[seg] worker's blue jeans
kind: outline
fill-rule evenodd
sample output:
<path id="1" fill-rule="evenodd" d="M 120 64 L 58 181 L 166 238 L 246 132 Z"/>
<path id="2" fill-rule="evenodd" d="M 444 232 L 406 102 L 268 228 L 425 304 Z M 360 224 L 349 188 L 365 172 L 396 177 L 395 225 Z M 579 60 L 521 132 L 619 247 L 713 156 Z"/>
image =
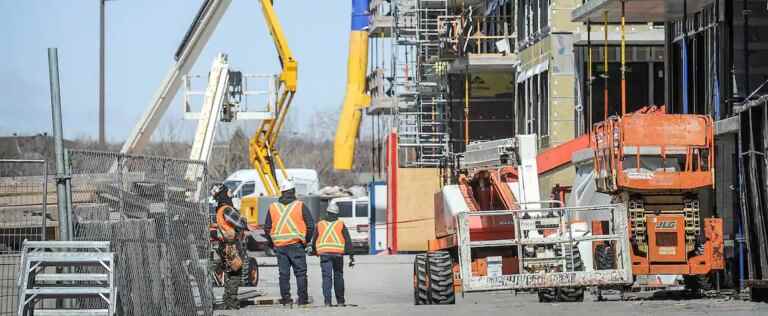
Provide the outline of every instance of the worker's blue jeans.
<path id="1" fill-rule="evenodd" d="M 292 267 L 296 279 L 298 290 L 298 305 L 308 304 L 307 275 L 306 253 L 302 244 L 295 244 L 287 246 L 275 248 L 279 272 L 279 285 L 281 297 L 285 303 L 291 299 L 290 286 L 290 271 Z"/>
<path id="2" fill-rule="evenodd" d="M 332 305 L 331 287 L 335 290 L 336 302 L 340 305 L 345 304 L 344 291 L 343 264 L 343 255 L 320 255 L 320 260 L 322 275 L 322 285 L 324 300 L 325 305 Z"/>

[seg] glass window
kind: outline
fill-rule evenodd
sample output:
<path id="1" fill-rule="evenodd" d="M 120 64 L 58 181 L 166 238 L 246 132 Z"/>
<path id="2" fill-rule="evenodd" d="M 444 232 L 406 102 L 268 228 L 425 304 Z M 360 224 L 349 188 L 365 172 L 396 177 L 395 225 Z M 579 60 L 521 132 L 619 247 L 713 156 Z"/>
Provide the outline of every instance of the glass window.
<path id="1" fill-rule="evenodd" d="M 248 182 L 244 184 L 241 189 L 241 196 L 247 196 L 254 193 L 255 189 L 255 183 L 253 182 Z"/>
<path id="2" fill-rule="evenodd" d="M 342 202 L 337 202 L 337 204 L 339 208 L 339 217 L 353 217 L 353 211 L 352 213 L 353 205 L 352 201 L 340 201 Z"/>
<path id="3" fill-rule="evenodd" d="M 367 218 L 368 216 L 368 203 L 364 202 L 357 202 L 355 206 L 355 217 L 362 218 Z"/>
<path id="4" fill-rule="evenodd" d="M 231 192 L 235 193 L 234 192 L 241 183 L 241 181 L 226 181 L 223 183 Z"/>

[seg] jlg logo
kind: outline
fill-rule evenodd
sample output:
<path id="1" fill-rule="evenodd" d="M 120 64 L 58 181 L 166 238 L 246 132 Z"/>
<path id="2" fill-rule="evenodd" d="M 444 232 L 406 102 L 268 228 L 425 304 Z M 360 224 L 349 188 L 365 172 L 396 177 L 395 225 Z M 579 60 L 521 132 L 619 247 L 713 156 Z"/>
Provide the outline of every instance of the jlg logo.
<path id="1" fill-rule="evenodd" d="M 676 222 L 674 221 L 659 221 L 661 222 L 657 222 L 655 226 L 657 230 L 658 229 L 675 229 L 676 225 Z"/>

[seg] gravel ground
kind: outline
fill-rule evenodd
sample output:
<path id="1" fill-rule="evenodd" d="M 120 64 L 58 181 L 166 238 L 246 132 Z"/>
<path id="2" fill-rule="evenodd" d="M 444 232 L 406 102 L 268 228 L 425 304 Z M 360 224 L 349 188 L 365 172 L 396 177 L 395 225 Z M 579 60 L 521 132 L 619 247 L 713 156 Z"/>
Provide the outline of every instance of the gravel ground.
<path id="1" fill-rule="evenodd" d="M 280 306 L 247 306 L 238 311 L 216 311 L 214 315 L 306 315 L 399 315 L 410 314 L 447 316 L 452 315 L 522 314 L 527 316 L 540 315 L 552 316 L 567 311 L 569 316 L 590 315 L 726 315 L 730 316 L 749 315 L 768 315 L 768 304 L 725 299 L 663 300 L 619 301 L 596 302 L 593 297 L 587 296 L 583 303 L 539 303 L 535 294 L 514 294 L 510 292 L 480 293 L 468 294 L 464 298 L 458 297 L 456 305 L 438 306 L 413 306 L 412 275 L 413 256 L 405 255 L 397 256 L 357 256 L 358 265 L 351 269 L 345 267 L 346 292 L 347 302 L 358 306 L 328 308 L 322 307 L 321 275 L 318 257 L 309 257 L 309 293 L 314 301 L 311 308 L 288 308 Z M 258 261 L 262 266 L 259 288 L 264 291 L 266 297 L 279 297 L 275 258 L 259 257 Z M 292 292 L 295 298 L 295 284 L 292 284 Z"/>

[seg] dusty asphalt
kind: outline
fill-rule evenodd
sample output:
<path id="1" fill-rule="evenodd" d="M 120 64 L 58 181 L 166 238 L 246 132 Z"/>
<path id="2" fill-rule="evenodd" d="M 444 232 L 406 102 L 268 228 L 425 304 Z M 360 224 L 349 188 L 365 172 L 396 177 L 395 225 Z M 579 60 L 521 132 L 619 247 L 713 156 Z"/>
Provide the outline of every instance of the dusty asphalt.
<path id="1" fill-rule="evenodd" d="M 310 257 L 308 261 L 309 269 L 309 292 L 314 301 L 311 308 L 288 308 L 280 306 L 246 306 L 238 311 L 229 311 L 217 310 L 214 315 L 404 315 L 484 315 L 499 314 L 532 316 L 539 315 L 549 316 L 556 315 L 581 316 L 608 315 L 726 315 L 730 316 L 751 315 L 768 315 L 768 304 L 721 298 L 678 300 L 605 301 L 598 302 L 588 295 L 583 303 L 539 303 L 536 296 L 532 294 L 516 294 L 509 292 L 467 294 L 464 298 L 459 297 L 455 305 L 437 306 L 413 306 L 412 277 L 412 266 L 413 256 L 405 255 L 397 256 L 357 256 L 357 265 L 351 269 L 345 267 L 347 302 L 358 306 L 352 307 L 322 307 L 321 273 L 318 258 Z M 258 261 L 262 265 L 259 288 L 264 291 L 267 297 L 279 297 L 275 259 L 267 257 L 258 257 Z M 295 298 L 295 284 L 292 284 L 292 292 Z"/>

